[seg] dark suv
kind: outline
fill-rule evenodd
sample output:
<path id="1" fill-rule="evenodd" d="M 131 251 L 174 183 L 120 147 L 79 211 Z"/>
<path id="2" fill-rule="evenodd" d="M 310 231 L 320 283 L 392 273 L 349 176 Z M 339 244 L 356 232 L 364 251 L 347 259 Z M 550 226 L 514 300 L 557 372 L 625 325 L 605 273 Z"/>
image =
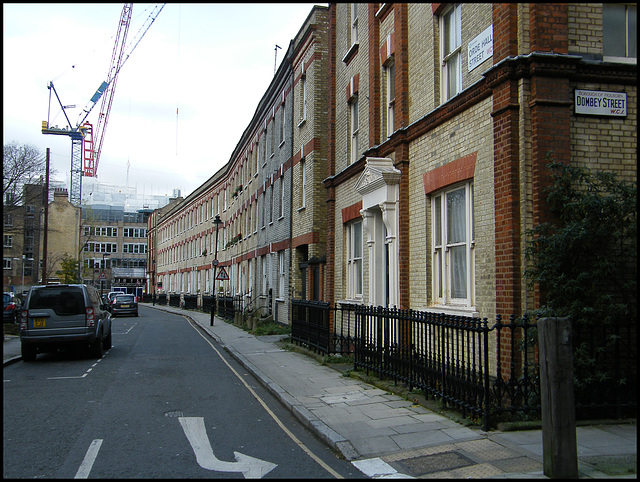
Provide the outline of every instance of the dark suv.
<path id="1" fill-rule="evenodd" d="M 38 352 L 54 348 L 70 346 L 85 346 L 90 348 L 95 356 L 101 358 L 105 349 L 109 349 L 112 343 L 111 318 L 102 301 L 98 290 L 93 287 L 82 284 L 67 285 L 33 286 L 29 291 L 23 306 L 20 328 L 22 355 L 23 361 L 34 361 Z"/>

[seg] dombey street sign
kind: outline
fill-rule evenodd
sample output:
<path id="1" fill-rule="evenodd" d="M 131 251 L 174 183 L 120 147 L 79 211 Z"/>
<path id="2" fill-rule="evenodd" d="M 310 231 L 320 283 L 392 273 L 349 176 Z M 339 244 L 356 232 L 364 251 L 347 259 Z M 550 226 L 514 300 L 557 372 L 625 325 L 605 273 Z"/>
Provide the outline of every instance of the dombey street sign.
<path id="1" fill-rule="evenodd" d="M 625 117 L 627 114 L 627 94 L 622 92 L 592 91 L 575 89 L 575 114 L 608 116 L 618 116 Z"/>

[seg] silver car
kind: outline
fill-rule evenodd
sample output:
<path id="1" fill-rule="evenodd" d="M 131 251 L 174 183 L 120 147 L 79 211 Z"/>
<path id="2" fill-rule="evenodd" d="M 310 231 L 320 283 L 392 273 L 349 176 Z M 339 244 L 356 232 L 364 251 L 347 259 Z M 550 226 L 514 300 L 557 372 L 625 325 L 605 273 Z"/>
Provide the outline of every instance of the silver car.
<path id="1" fill-rule="evenodd" d="M 73 346 L 82 346 L 89 347 L 96 358 L 101 358 L 105 350 L 112 348 L 111 317 L 100 297 L 98 290 L 91 286 L 80 284 L 67 285 L 34 286 L 29 290 L 23 309 L 20 324 L 20 333 L 23 361 L 34 361 L 38 353 L 55 348 Z"/>

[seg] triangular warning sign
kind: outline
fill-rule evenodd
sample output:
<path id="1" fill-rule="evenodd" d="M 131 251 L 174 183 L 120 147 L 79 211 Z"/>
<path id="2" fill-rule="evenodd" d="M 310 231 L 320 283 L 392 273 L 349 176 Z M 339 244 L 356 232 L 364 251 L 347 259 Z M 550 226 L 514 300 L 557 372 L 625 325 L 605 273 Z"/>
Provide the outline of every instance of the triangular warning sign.
<path id="1" fill-rule="evenodd" d="M 218 280 L 229 280 L 229 277 L 224 267 L 220 267 L 220 270 L 217 275 L 215 279 Z"/>

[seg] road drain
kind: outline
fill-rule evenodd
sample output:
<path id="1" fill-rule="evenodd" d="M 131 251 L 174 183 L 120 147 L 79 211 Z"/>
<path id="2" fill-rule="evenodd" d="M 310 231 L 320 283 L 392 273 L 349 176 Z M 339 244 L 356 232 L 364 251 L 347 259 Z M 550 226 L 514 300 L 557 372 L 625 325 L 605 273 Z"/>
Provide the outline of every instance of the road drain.
<path id="1" fill-rule="evenodd" d="M 457 452 L 443 452 L 443 453 L 406 459 L 397 461 L 409 471 L 409 472 L 417 476 L 437 472 L 455 469 L 475 464 L 475 463 Z"/>

